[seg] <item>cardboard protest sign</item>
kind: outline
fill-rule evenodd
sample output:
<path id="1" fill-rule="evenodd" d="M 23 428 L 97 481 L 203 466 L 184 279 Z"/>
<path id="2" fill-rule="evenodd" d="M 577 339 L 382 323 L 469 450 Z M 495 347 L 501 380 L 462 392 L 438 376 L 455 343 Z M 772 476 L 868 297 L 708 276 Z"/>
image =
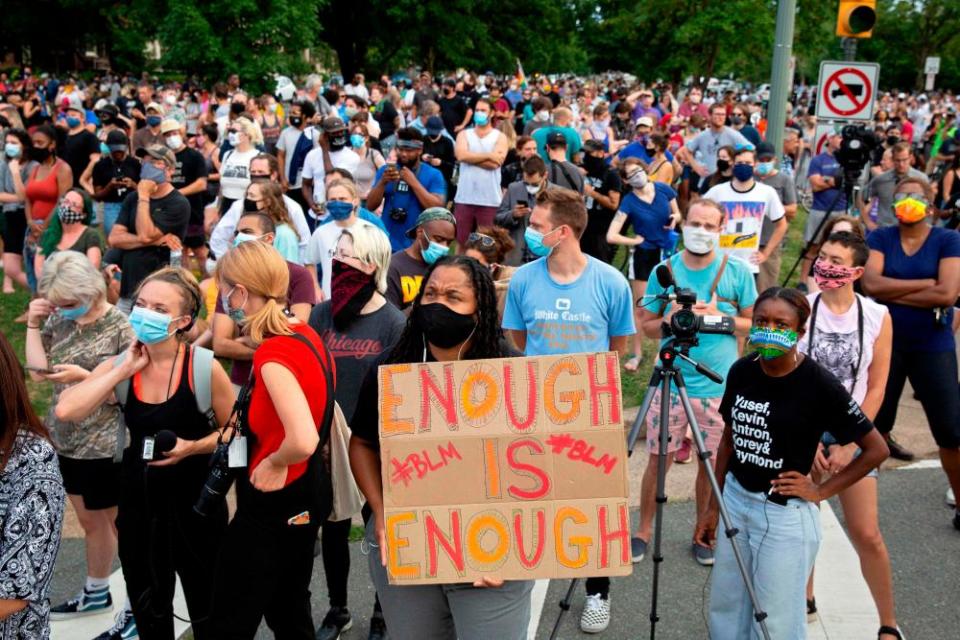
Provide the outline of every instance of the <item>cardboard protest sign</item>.
<path id="1" fill-rule="evenodd" d="M 389 581 L 394 584 L 473 582 L 484 574 L 509 579 L 628 575 L 631 571 L 627 462 L 618 359 L 615 352 L 505 359 L 385 365 L 379 368 L 380 435 Z"/>

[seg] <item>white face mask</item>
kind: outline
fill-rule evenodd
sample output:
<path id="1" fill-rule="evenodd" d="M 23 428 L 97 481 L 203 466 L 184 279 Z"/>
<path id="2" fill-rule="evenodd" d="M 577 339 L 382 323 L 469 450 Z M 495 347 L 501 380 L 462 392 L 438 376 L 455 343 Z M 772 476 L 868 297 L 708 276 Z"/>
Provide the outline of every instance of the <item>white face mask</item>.
<path id="1" fill-rule="evenodd" d="M 719 246 L 720 233 L 707 231 L 703 228 L 684 226 L 682 232 L 685 249 L 696 255 L 706 255 Z"/>
<path id="2" fill-rule="evenodd" d="M 529 195 L 534 196 L 538 194 L 540 190 L 540 186 L 537 185 L 525 184 L 526 190 Z"/>
<path id="3" fill-rule="evenodd" d="M 642 189 L 648 182 L 648 174 L 642 169 L 640 169 L 635 172 L 627 179 L 627 183 L 632 187 L 636 189 Z"/>
<path id="4" fill-rule="evenodd" d="M 174 135 L 166 138 L 166 145 L 172 150 L 176 150 L 180 149 L 183 144 L 182 137 L 178 135 Z"/>
<path id="5" fill-rule="evenodd" d="M 550 112 L 545 110 L 544 111 L 540 111 L 535 114 L 535 119 L 539 121 L 544 122 L 549 121 L 550 117 Z"/>

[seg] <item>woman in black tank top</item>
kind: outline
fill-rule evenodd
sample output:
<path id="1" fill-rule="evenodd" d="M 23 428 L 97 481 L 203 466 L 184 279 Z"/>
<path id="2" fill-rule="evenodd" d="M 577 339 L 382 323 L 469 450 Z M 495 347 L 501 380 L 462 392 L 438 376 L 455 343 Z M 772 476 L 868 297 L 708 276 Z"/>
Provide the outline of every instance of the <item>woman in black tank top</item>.
<path id="1" fill-rule="evenodd" d="M 130 632 L 135 618 L 137 632 L 143 640 L 174 638 L 174 615 L 192 621 L 194 638 L 201 640 L 211 635 L 208 622 L 214 564 L 227 523 L 226 502 L 214 506 L 206 517 L 193 510 L 209 473 L 209 454 L 215 449 L 220 433 L 217 426 L 228 423 L 235 395 L 226 373 L 214 359 L 209 373 L 213 416 L 209 419 L 199 410 L 191 366 L 194 351 L 178 337 L 190 328 L 201 304 L 196 279 L 184 269 L 166 268 L 152 274 L 140 285 L 131 319 L 137 339 L 124 355 L 104 362 L 84 381 L 63 393 L 57 411 L 76 420 L 110 399 L 117 385 L 128 384 L 122 413 L 131 437 L 122 457 L 122 487 L 117 519 L 118 550 L 132 613 L 128 609 L 118 616 L 117 626 Z M 175 577 L 180 576 L 188 611 L 173 611 Z"/>

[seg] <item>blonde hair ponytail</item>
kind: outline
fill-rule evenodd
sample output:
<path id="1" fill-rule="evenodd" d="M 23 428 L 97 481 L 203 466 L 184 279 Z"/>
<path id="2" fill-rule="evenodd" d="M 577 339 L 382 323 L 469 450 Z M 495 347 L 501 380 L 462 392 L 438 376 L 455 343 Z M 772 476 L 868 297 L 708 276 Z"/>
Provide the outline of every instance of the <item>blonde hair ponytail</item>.
<path id="1" fill-rule="evenodd" d="M 289 286 L 289 271 L 286 262 L 276 249 L 262 242 L 252 241 L 243 243 L 231 249 L 217 262 L 216 275 L 217 280 L 228 286 L 243 285 L 250 294 L 265 298 L 265 304 L 257 311 L 247 316 L 243 324 L 244 330 L 254 342 L 259 344 L 267 337 L 275 335 L 290 335 L 294 332 L 289 327 L 288 318 L 285 311 L 287 291 Z"/>

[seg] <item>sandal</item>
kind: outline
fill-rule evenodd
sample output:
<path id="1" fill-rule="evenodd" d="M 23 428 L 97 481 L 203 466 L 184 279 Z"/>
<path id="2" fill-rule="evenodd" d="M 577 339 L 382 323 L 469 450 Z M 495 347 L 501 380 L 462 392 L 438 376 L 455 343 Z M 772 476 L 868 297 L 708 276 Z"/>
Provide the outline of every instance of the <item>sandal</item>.
<path id="1" fill-rule="evenodd" d="M 899 640 L 904 640 L 902 634 L 898 628 L 887 626 L 881 626 L 878 632 L 878 640 L 879 640 L 879 637 L 885 634 L 895 636 Z"/>
<path id="2" fill-rule="evenodd" d="M 635 372 L 638 370 L 643 358 L 634 354 L 624 363 L 623 367 L 626 371 L 631 372 Z"/>

